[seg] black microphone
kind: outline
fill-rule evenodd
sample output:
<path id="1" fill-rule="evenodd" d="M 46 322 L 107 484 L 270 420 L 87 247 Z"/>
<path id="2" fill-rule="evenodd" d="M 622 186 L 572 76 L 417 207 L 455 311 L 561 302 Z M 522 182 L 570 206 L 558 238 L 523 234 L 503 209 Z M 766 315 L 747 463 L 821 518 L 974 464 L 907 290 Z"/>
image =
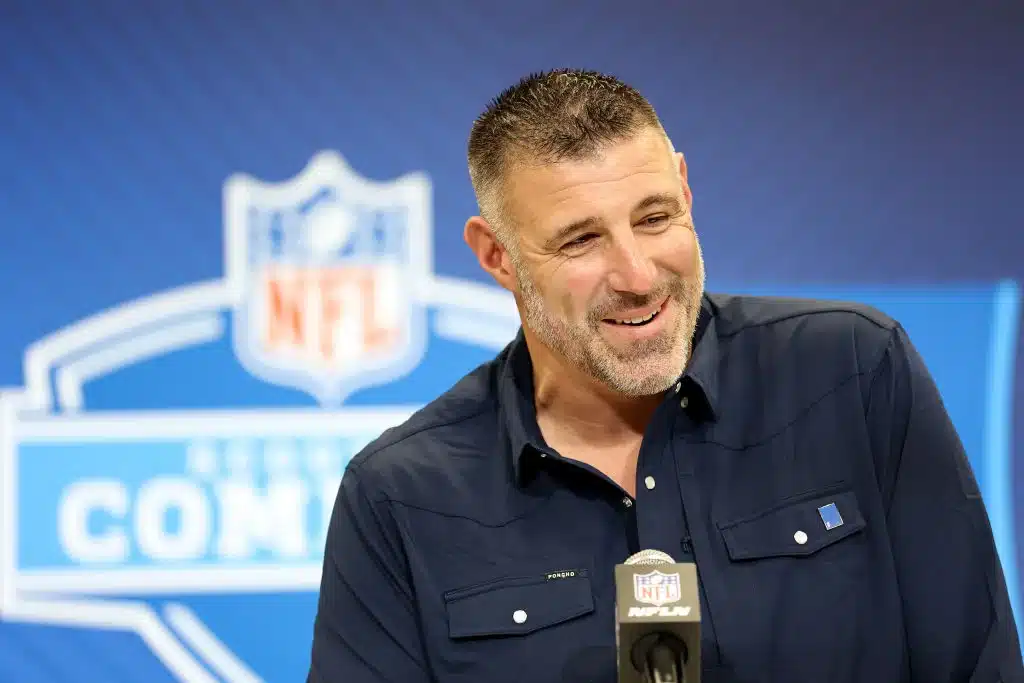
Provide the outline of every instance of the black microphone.
<path id="1" fill-rule="evenodd" d="M 619 683 L 700 683 L 700 616 L 699 589 L 695 564 L 677 563 L 666 553 L 655 550 L 642 550 L 615 567 L 616 595 L 616 631 L 618 659 Z"/>

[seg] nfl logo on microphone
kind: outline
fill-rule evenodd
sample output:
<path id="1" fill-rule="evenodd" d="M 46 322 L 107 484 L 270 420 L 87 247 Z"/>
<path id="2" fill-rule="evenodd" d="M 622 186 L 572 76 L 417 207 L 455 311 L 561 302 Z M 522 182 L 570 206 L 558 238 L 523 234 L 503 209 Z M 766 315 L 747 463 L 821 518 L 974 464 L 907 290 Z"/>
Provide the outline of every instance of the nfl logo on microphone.
<path id="1" fill-rule="evenodd" d="M 681 579 L 678 573 L 668 574 L 655 570 L 646 574 L 634 574 L 634 597 L 639 602 L 659 607 L 666 604 L 676 602 L 681 599 Z"/>

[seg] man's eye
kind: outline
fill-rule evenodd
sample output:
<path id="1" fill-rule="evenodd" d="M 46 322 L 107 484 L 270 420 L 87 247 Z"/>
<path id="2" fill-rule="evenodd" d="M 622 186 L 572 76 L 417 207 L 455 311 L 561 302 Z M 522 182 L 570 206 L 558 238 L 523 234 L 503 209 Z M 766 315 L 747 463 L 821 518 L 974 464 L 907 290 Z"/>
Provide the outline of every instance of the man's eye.
<path id="1" fill-rule="evenodd" d="M 585 245 L 587 243 L 596 236 L 592 234 L 585 234 L 577 237 L 572 240 L 564 245 L 565 247 L 570 248 L 581 246 Z"/>
<path id="2" fill-rule="evenodd" d="M 658 215 L 654 216 L 650 216 L 643 219 L 642 224 L 648 227 L 656 227 L 661 225 L 668 221 L 669 217 L 665 215 Z"/>

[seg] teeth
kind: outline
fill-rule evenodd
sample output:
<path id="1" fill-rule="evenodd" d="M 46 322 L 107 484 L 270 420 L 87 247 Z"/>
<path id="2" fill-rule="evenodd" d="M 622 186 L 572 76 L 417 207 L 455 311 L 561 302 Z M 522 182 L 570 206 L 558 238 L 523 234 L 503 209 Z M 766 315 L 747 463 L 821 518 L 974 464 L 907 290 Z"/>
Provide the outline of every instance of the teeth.
<path id="1" fill-rule="evenodd" d="M 656 310 L 648 315 L 643 317 L 631 319 L 615 319 L 615 322 L 619 324 L 634 325 L 641 324 L 650 320 L 654 318 L 658 311 Z"/>

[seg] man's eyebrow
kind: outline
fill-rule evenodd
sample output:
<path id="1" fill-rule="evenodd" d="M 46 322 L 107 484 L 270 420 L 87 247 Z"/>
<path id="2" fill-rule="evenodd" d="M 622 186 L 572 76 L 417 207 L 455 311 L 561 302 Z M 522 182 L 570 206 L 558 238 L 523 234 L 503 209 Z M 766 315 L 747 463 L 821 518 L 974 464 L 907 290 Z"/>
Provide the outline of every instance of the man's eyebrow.
<path id="1" fill-rule="evenodd" d="M 659 205 L 665 205 L 676 213 L 682 209 L 681 203 L 676 195 L 668 193 L 657 193 L 648 196 L 642 200 L 634 207 L 634 211 L 639 211 Z"/>

